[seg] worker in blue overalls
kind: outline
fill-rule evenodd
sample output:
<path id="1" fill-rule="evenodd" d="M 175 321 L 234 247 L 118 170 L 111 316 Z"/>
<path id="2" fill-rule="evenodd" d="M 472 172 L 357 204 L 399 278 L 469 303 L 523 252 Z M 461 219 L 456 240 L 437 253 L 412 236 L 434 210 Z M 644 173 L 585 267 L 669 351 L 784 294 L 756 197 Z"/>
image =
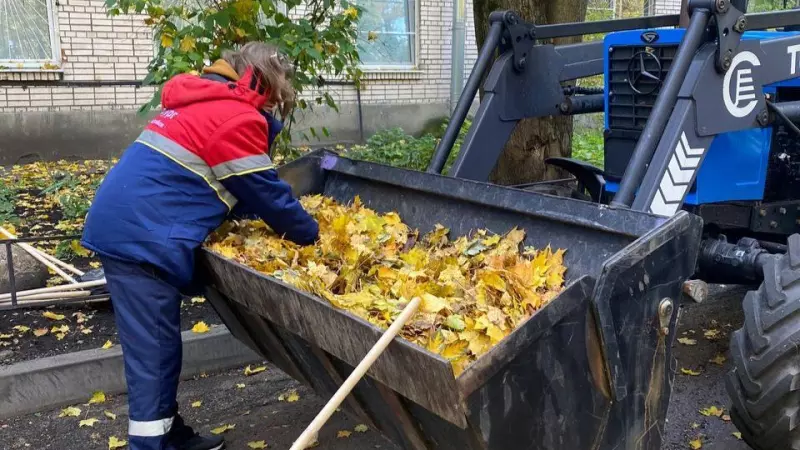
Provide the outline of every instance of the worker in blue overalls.
<path id="1" fill-rule="evenodd" d="M 182 358 L 180 307 L 182 295 L 192 285 L 196 252 L 208 235 L 232 214 L 247 213 L 262 218 L 275 232 L 301 245 L 312 244 L 318 237 L 318 225 L 293 196 L 289 185 L 279 179 L 268 150 L 282 125 L 269 113 L 277 107 L 285 114 L 293 99 L 287 62 L 273 47 L 260 43 L 250 43 L 235 51 L 228 51 L 200 76 L 186 74 L 173 77 L 162 89 L 162 111 L 146 127 L 104 179 L 87 216 L 82 244 L 100 255 L 115 311 L 124 360 L 130 407 L 129 442 L 131 450 L 215 450 L 225 447 L 222 437 L 203 437 L 184 424 L 178 413 L 176 397 Z"/>

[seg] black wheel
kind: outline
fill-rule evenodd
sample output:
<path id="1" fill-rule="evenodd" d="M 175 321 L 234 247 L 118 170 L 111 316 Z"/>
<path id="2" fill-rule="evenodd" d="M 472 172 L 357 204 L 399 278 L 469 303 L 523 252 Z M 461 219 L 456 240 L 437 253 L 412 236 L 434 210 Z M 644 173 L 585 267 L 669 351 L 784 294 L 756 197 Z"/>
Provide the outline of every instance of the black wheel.
<path id="1" fill-rule="evenodd" d="M 793 235 L 788 239 L 787 254 L 774 256 L 764 267 L 764 281 L 758 290 L 747 293 L 743 303 L 745 321 L 743 327 L 732 335 L 730 348 L 733 366 L 727 377 L 727 389 L 732 401 L 731 418 L 747 443 L 756 450 L 800 450 L 800 235 Z"/>

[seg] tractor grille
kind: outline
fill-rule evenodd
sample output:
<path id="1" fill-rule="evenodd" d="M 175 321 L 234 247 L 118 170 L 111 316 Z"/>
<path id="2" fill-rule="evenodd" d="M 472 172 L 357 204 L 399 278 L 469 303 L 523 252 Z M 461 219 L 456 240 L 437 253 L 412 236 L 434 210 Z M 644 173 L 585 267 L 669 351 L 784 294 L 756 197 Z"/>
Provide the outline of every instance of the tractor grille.
<path id="1" fill-rule="evenodd" d="M 609 70 L 607 79 L 609 84 L 608 103 L 608 129 L 605 136 L 605 173 L 611 179 L 622 177 L 638 140 L 649 117 L 662 83 L 671 66 L 677 50 L 677 44 L 657 46 L 616 46 L 609 54 Z M 643 67 L 650 76 L 635 76 Z M 633 87 L 628 81 L 631 76 L 636 77 Z"/>
<path id="2" fill-rule="evenodd" d="M 642 131 L 651 111 L 664 79 L 671 65 L 677 50 L 677 44 L 668 46 L 627 46 L 615 47 L 609 56 L 609 86 L 611 94 L 609 100 L 609 126 L 611 130 L 623 130 Z M 641 63 L 652 74 L 660 74 L 660 82 L 645 76 L 639 77 L 635 87 L 641 92 L 637 92 L 629 83 L 629 72 L 640 69 Z M 640 55 L 647 51 L 651 56 Z M 661 65 L 660 70 L 658 64 L 659 60 Z"/>

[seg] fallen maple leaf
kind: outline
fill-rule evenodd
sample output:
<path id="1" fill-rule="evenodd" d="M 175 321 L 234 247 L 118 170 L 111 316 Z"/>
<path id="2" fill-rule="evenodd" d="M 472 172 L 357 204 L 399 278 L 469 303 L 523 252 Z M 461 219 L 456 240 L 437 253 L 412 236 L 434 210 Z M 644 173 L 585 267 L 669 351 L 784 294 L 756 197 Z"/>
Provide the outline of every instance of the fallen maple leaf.
<path id="1" fill-rule="evenodd" d="M 83 327 L 80 331 L 82 334 L 87 335 L 92 333 L 92 327 Z"/>
<path id="2" fill-rule="evenodd" d="M 739 440 L 743 439 L 742 438 L 741 432 L 733 432 L 732 435 L 736 437 Z"/>
<path id="3" fill-rule="evenodd" d="M 368 431 L 369 429 L 366 425 L 362 424 L 361 424 L 354 426 L 354 431 L 361 433 L 364 433 Z"/>
<path id="4" fill-rule="evenodd" d="M 337 432 L 337 438 L 346 438 L 350 437 L 352 433 L 349 431 L 345 430 L 341 430 Z"/>
<path id="5" fill-rule="evenodd" d="M 244 372 L 244 376 L 248 376 L 263 372 L 266 370 L 266 366 L 263 366 L 252 368 L 252 370 L 250 365 L 249 365 L 245 368 Z"/>
<path id="6" fill-rule="evenodd" d="M 234 386 L 238 389 L 243 389 L 247 386 L 243 383 L 238 383 Z"/>
<path id="7" fill-rule="evenodd" d="M 0 334 L 0 339 L 10 339 L 14 337 L 12 334 Z"/>
<path id="8" fill-rule="evenodd" d="M 215 428 L 211 430 L 211 433 L 217 435 L 222 434 L 226 432 L 235 428 L 235 424 L 226 424 L 219 427 Z"/>
<path id="9" fill-rule="evenodd" d="M 205 298 L 201 297 L 194 297 L 191 299 L 191 303 L 194 304 L 201 304 L 205 302 L 206 301 Z"/>
<path id="10" fill-rule="evenodd" d="M 30 330 L 30 328 L 26 326 L 22 325 L 16 325 L 18 326 L 14 326 L 13 329 L 21 333 L 24 333 Z"/>
<path id="11" fill-rule="evenodd" d="M 723 412 L 723 409 L 717 408 L 716 406 L 713 406 L 699 410 L 700 413 L 705 416 L 713 416 L 718 417 L 722 416 Z"/>
<path id="12" fill-rule="evenodd" d="M 60 326 L 53 326 L 50 331 L 52 333 L 67 333 L 70 329 L 68 325 L 62 325 Z"/>
<path id="13" fill-rule="evenodd" d="M 100 262 L 96 261 L 91 261 L 89 264 L 91 268 L 95 268 L 95 269 L 100 267 L 101 266 Z"/>
<path id="14" fill-rule="evenodd" d="M 112 450 L 124 447 L 127 445 L 127 441 L 119 439 L 114 436 L 110 436 L 108 442 L 108 446 L 109 450 Z"/>
<path id="15" fill-rule="evenodd" d="M 709 340 L 715 340 L 719 338 L 720 336 L 720 331 L 717 329 L 707 329 L 709 330 L 704 330 L 704 337 Z"/>
<path id="16" fill-rule="evenodd" d="M 116 414 L 106 410 L 105 412 L 104 410 L 104 415 L 108 418 L 112 420 L 116 420 Z"/>
<path id="17" fill-rule="evenodd" d="M 693 450 L 698 450 L 702 448 L 702 441 L 698 438 L 699 439 L 695 439 L 689 442 L 689 447 Z"/>
<path id="18" fill-rule="evenodd" d="M 88 404 L 100 404 L 105 402 L 106 401 L 106 397 L 104 392 L 102 391 L 95 391 L 92 396 L 88 402 Z"/>
<path id="19" fill-rule="evenodd" d="M 110 349 L 113 345 L 113 343 L 109 340 L 107 340 L 102 347 L 102 349 Z"/>
<path id="20" fill-rule="evenodd" d="M 300 399 L 299 395 L 296 391 L 292 391 L 287 395 L 286 400 L 288 403 L 296 402 Z"/>
<path id="21" fill-rule="evenodd" d="M 697 341 L 694 339 L 682 337 L 677 339 L 679 343 L 683 344 L 684 345 L 693 346 L 697 344 Z"/>
<path id="22" fill-rule="evenodd" d="M 199 334 L 208 332 L 210 329 L 208 325 L 205 322 L 201 321 L 199 322 L 198 322 L 192 327 L 191 331 Z"/>
<path id="23" fill-rule="evenodd" d="M 63 340 L 66 336 L 66 334 L 64 333 L 56 333 L 54 334 L 58 341 Z"/>
<path id="24" fill-rule="evenodd" d="M 261 441 L 252 441 L 247 443 L 247 446 L 252 449 L 266 449 L 267 445 L 264 440 L 259 440 Z"/>
<path id="25" fill-rule="evenodd" d="M 57 321 L 64 320 L 65 316 L 61 314 L 57 314 L 50 311 L 47 311 L 42 314 L 43 316 L 44 317 L 48 319 Z"/>
<path id="26" fill-rule="evenodd" d="M 89 427 L 93 427 L 95 423 L 96 423 L 100 420 L 99 419 L 93 418 L 90 418 L 82 420 L 79 423 L 79 428 L 85 426 Z"/>
<path id="27" fill-rule="evenodd" d="M 62 409 L 62 410 L 58 417 L 79 417 L 81 413 L 81 409 L 76 407 L 66 407 L 68 408 Z"/>
<path id="28" fill-rule="evenodd" d="M 726 357 L 722 354 L 718 354 L 713 358 L 709 361 L 715 364 L 719 365 L 723 365 L 726 361 Z"/>
<path id="29" fill-rule="evenodd" d="M 731 417 L 728 415 L 722 415 L 721 418 L 723 421 L 727 422 L 731 421 Z"/>
<path id="30" fill-rule="evenodd" d="M 45 328 L 41 328 L 33 331 L 34 336 L 39 337 L 46 335 L 48 332 L 49 331 Z"/>
<path id="31" fill-rule="evenodd" d="M 686 375 L 695 376 L 697 376 L 701 374 L 701 373 L 702 372 L 690 370 L 692 369 L 681 368 L 681 372 Z"/>
<path id="32" fill-rule="evenodd" d="M 191 407 L 196 408 L 198 408 L 202 406 L 202 401 L 198 401 L 200 400 L 191 403 Z"/>

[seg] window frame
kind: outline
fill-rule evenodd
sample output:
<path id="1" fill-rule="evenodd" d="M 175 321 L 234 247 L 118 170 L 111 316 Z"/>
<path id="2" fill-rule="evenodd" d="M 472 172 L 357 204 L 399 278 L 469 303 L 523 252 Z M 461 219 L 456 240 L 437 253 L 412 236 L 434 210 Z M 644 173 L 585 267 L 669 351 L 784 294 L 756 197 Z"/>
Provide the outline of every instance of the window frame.
<path id="1" fill-rule="evenodd" d="M 0 69 L 0 72 L 59 72 L 63 71 L 62 64 L 59 27 L 58 26 L 58 12 L 55 4 L 57 0 L 44 0 L 47 8 L 49 34 L 51 50 L 51 58 L 47 59 L 0 59 L 0 66 L 5 66 L 8 68 Z M 56 69 L 46 69 L 41 66 L 46 64 L 51 64 L 59 67 Z"/>
<path id="2" fill-rule="evenodd" d="M 360 62 L 359 67 L 365 74 L 376 73 L 411 73 L 419 71 L 419 59 L 421 54 L 420 50 L 421 42 L 420 32 L 421 8 L 421 0 L 414 0 L 414 29 L 411 36 L 414 44 L 414 51 L 412 55 L 412 62 L 409 64 L 394 64 L 368 63 Z"/>

